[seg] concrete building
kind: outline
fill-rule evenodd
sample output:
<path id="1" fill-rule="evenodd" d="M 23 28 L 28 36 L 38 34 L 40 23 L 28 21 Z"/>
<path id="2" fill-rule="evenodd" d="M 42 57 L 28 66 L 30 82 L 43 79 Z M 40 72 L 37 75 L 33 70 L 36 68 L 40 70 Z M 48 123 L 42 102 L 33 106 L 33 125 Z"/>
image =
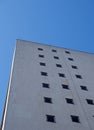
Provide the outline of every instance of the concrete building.
<path id="1" fill-rule="evenodd" d="M 76 51 L 68 49 L 36 43 L 21 40 L 17 40 L 13 61 L 8 90 L 6 100 L 4 112 L 2 122 L 2 130 L 94 130 L 94 54 L 90 54 L 85 52 Z"/>

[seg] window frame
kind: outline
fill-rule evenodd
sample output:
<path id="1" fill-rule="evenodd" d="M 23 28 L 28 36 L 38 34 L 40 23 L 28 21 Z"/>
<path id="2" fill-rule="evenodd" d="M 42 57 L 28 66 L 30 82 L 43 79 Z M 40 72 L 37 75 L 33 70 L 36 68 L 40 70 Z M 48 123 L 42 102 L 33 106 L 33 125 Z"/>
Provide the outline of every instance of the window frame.
<path id="1" fill-rule="evenodd" d="M 66 55 L 67 54 L 71 54 L 70 51 L 65 50 Z"/>
<path id="2" fill-rule="evenodd" d="M 72 58 L 68 58 L 69 61 L 74 61 L 74 59 Z"/>
<path id="3" fill-rule="evenodd" d="M 52 104 L 52 98 L 48 97 L 44 97 L 44 102 L 47 103 Z"/>
<path id="4" fill-rule="evenodd" d="M 86 99 L 87 103 L 87 104 L 92 105 L 94 105 L 94 103 L 93 99 Z"/>
<path id="5" fill-rule="evenodd" d="M 70 104 L 74 104 L 74 100 L 71 98 L 64 98 L 66 99 L 66 103 Z"/>
<path id="6" fill-rule="evenodd" d="M 61 68 L 62 68 L 62 65 L 60 64 L 56 64 L 56 67 Z"/>
<path id="7" fill-rule="evenodd" d="M 80 123 L 80 121 L 79 116 L 73 115 L 71 115 L 71 118 L 72 122 L 76 123 Z"/>
<path id="8" fill-rule="evenodd" d="M 59 75 L 59 77 L 65 78 L 66 77 L 64 73 L 58 73 Z"/>
<path id="9" fill-rule="evenodd" d="M 55 115 L 52 115 L 46 114 L 46 121 L 52 123 L 56 123 Z"/>
<path id="10" fill-rule="evenodd" d="M 78 67 L 74 65 L 72 65 L 70 66 L 74 69 L 78 69 Z"/>
<path id="11" fill-rule="evenodd" d="M 47 83 L 42 83 L 42 87 L 45 88 L 50 88 L 50 85 Z"/>
<path id="12" fill-rule="evenodd" d="M 40 66 L 46 66 L 46 63 L 42 62 L 40 62 Z"/>
<path id="13" fill-rule="evenodd" d="M 52 52 L 57 52 L 57 50 L 53 49 L 52 48 Z"/>
<path id="14" fill-rule="evenodd" d="M 54 60 L 55 59 L 59 60 L 59 57 L 58 56 L 54 56 Z"/>
<path id="15" fill-rule="evenodd" d="M 69 85 L 63 84 L 62 84 L 62 88 L 65 89 L 69 90 Z"/>
<path id="16" fill-rule="evenodd" d="M 77 74 L 75 75 L 77 79 L 82 79 L 82 76 Z"/>
<path id="17" fill-rule="evenodd" d="M 43 72 L 42 70 L 41 75 L 44 76 L 48 76 L 48 73 L 47 72 Z"/>
<path id="18" fill-rule="evenodd" d="M 41 58 L 44 58 L 44 55 L 43 54 L 39 54 L 40 59 Z"/>
<path id="19" fill-rule="evenodd" d="M 40 51 L 43 51 L 43 48 L 36 48 Z"/>
<path id="20" fill-rule="evenodd" d="M 81 90 L 88 91 L 87 86 L 80 85 Z"/>

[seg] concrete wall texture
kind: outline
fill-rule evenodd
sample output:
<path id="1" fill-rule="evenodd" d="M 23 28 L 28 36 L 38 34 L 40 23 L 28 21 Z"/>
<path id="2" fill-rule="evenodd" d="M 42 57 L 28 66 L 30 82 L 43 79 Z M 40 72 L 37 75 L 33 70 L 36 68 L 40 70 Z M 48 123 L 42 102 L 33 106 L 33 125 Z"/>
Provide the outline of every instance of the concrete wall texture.
<path id="1" fill-rule="evenodd" d="M 31 42 L 21 40 L 17 40 L 15 54 L 13 64 L 12 71 L 10 79 L 7 98 L 4 115 L 3 121 L 3 125 L 2 130 L 94 130 L 94 54 L 85 53 L 85 52 L 76 51 L 64 48 L 57 47 Z"/>

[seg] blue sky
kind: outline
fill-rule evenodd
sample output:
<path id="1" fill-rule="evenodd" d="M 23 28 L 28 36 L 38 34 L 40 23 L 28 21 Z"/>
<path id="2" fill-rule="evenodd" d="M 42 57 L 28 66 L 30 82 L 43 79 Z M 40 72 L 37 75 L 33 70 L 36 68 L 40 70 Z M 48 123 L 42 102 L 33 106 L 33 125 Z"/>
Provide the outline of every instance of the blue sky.
<path id="1" fill-rule="evenodd" d="M 0 121 L 2 115 L 4 103 L 6 92 L 8 85 L 9 78 L 11 65 L 13 53 L 15 45 L 16 39 L 22 39 L 37 42 L 46 43 L 52 45 L 68 48 L 94 53 L 94 0 L 14 0 L 16 1 L 10 0 L 0 0 L 0 60 L 0 112 Z"/>

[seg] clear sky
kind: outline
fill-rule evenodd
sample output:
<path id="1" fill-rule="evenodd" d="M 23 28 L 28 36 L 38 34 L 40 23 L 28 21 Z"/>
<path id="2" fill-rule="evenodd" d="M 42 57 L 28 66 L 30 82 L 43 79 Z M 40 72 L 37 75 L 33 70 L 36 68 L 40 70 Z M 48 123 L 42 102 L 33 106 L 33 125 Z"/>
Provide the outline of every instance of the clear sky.
<path id="1" fill-rule="evenodd" d="M 0 121 L 2 115 L 4 103 L 6 92 L 8 85 L 9 78 L 11 65 L 13 53 L 15 45 L 16 39 L 22 39 L 36 42 L 45 43 L 52 45 L 68 48 L 94 53 L 94 0 L 0 0 L 0 60 L 0 112 Z"/>

